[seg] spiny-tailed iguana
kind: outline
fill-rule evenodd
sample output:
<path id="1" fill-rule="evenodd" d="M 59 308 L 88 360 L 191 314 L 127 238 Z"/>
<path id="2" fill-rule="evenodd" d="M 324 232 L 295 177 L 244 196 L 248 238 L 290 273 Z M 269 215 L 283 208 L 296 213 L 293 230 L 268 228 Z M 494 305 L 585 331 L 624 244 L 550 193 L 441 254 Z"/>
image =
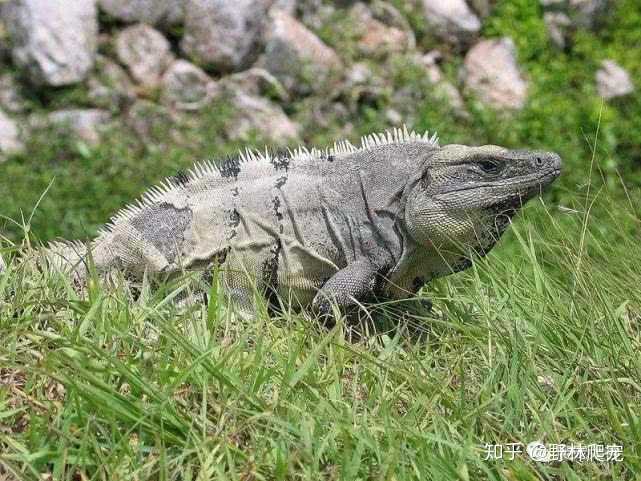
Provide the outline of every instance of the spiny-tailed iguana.
<path id="1" fill-rule="evenodd" d="M 221 163 L 205 162 L 152 188 L 135 204 L 122 209 L 90 244 L 91 258 L 99 273 L 120 270 L 130 274 L 169 274 L 187 270 L 220 267 L 223 283 L 232 301 L 246 314 L 252 314 L 256 287 L 272 301 L 279 298 L 295 308 L 313 307 L 321 313 L 330 314 L 332 302 L 345 309 L 373 296 L 396 299 L 409 298 L 428 281 L 469 267 L 473 251 L 483 256 L 494 246 L 519 208 L 560 175 L 561 159 L 556 153 L 508 149 L 490 145 L 475 147 L 460 145 L 439 146 L 436 136 L 419 135 L 404 128 L 364 137 L 358 149 L 345 140 L 326 150 L 301 148 L 276 155 L 247 150 L 238 157 Z M 55 264 L 69 266 L 80 280 L 86 278 L 88 249 L 80 243 L 51 245 L 48 254 Z"/>

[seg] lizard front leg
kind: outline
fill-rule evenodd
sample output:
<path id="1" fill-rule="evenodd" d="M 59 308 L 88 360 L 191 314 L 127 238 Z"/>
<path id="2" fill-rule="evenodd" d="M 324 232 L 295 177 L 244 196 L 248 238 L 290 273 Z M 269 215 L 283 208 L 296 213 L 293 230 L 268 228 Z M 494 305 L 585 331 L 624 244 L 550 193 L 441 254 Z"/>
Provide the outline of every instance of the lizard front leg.
<path id="1" fill-rule="evenodd" d="M 344 312 L 373 297 L 381 270 L 382 269 L 368 259 L 359 259 L 339 271 L 327 280 L 315 296 L 312 305 L 313 310 L 325 320 L 332 319 L 332 304 L 335 304 Z"/>

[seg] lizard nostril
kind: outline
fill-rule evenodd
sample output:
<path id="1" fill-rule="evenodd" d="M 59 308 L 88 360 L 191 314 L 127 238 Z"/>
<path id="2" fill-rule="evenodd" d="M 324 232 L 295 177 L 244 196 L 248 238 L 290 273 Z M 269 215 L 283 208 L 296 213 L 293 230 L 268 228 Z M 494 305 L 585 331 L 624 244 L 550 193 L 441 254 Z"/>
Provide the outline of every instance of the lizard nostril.
<path id="1" fill-rule="evenodd" d="M 543 159 L 539 156 L 537 156 L 535 160 L 537 166 L 542 166 L 543 164 Z"/>

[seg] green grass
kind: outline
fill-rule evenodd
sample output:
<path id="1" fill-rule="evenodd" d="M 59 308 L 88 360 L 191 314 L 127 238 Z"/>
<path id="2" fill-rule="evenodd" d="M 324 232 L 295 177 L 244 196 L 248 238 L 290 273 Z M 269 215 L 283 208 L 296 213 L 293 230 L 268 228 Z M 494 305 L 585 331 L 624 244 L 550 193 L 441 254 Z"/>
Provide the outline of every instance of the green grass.
<path id="1" fill-rule="evenodd" d="M 41 472 L 61 479 L 633 479 L 641 467 L 641 425 L 638 408 L 641 397 L 641 271 L 641 247 L 634 233 L 603 228 L 610 225 L 641 225 L 627 205 L 611 205 L 603 192 L 592 203 L 576 205 L 576 213 L 534 204 L 525 210 L 503 245 L 469 271 L 436 282 L 424 292 L 435 301 L 432 313 L 393 323 L 393 311 L 375 307 L 378 329 L 350 342 L 343 324 L 327 332 L 299 314 L 243 322 L 226 309 L 214 283 L 208 304 L 178 311 L 171 301 L 188 282 L 181 281 L 152 290 L 145 288 L 135 301 L 124 286 L 109 289 L 92 284 L 86 296 L 78 297 L 67 279 L 50 272 L 32 272 L 14 265 L 0 277 L 0 291 L 5 293 L 0 322 L 0 460 L 24 479 L 37 479 Z M 624 445 L 623 463 L 535 463 L 522 454 L 513 461 L 483 461 L 484 443 L 534 442 Z"/>
<path id="2" fill-rule="evenodd" d="M 438 130 L 443 142 L 542 148 L 558 151 L 564 159 L 564 173 L 543 202 L 533 200 L 492 253 L 468 271 L 434 282 L 421 294 L 434 300 L 434 310 L 400 322 L 392 306 L 371 306 L 378 323 L 356 341 L 342 323 L 329 332 L 300 314 L 242 322 L 227 310 L 214 288 L 208 304 L 179 311 L 171 301 L 192 283 L 187 279 L 153 289 L 145 287 L 136 300 L 124 284 L 111 288 L 93 282 L 81 297 L 65 277 L 12 264 L 0 278 L 0 462 L 19 479 L 335 479 L 534 480 L 637 479 L 640 470 L 641 326 L 641 169 L 641 95 L 604 104 L 595 94 L 594 73 L 601 59 L 613 58 L 628 69 L 636 83 L 641 73 L 641 6 L 634 0 L 620 0 L 601 31 L 578 31 L 568 51 L 552 48 L 545 34 L 538 1 L 502 0 L 484 24 L 484 37 L 512 36 L 531 85 L 528 105 L 520 112 L 505 116 L 484 108 L 471 96 L 465 95 L 469 118 L 458 118 L 431 90 L 420 70 L 401 54 L 382 61 L 359 57 L 348 20 L 341 13 L 318 33 L 348 60 L 367 62 L 385 85 L 373 98 L 358 100 L 338 91 L 332 99 L 349 105 L 347 114 L 329 113 L 320 125 L 315 116 L 328 99 L 303 98 L 283 106 L 302 126 L 304 144 L 326 145 L 341 137 L 346 124 L 352 126 L 350 138 L 387 127 L 386 108 L 402 111 L 410 128 Z M 33 136 L 25 153 L 2 164 L 0 234 L 7 239 L 0 246 L 4 258 L 16 255 L 13 245 L 34 244 L 57 237 L 90 238 L 110 214 L 158 180 L 203 158 L 221 158 L 240 147 L 224 139 L 224 124 L 232 115 L 223 103 L 171 125 L 159 118 L 144 143 L 124 125 L 118 126 L 95 148 L 47 131 Z M 483 461 L 483 444 L 538 441 L 548 443 L 623 444 L 623 463 L 535 463 L 522 454 L 513 461 Z M 30 114 L 87 103 L 86 91 L 75 88 L 26 93 Z M 394 1 L 412 23 L 423 51 L 437 46 L 411 2 Z M 444 74 L 456 84 L 461 58 L 445 52 Z M 262 147 L 264 139 L 252 138 L 248 144 Z"/>

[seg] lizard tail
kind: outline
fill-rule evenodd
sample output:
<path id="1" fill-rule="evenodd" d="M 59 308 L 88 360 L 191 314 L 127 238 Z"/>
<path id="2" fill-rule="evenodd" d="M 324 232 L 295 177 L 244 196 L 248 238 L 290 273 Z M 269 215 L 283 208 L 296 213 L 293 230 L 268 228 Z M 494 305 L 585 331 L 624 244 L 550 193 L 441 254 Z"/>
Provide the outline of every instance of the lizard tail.
<path id="1" fill-rule="evenodd" d="M 87 271 L 86 262 L 87 247 L 83 244 L 79 242 L 52 242 L 45 247 L 36 249 L 26 253 L 19 262 L 21 263 L 34 261 L 34 265 L 40 268 L 47 267 L 64 273 L 71 274 L 77 280 L 85 280 Z M 0 274 L 7 270 L 7 264 L 1 255 L 0 258 Z"/>
<path id="2" fill-rule="evenodd" d="M 87 260 L 87 254 L 88 250 L 86 245 L 78 241 L 71 242 L 53 242 L 47 245 L 42 251 L 38 252 L 39 258 L 44 259 L 48 267 L 64 273 L 72 273 L 77 280 L 85 280 L 88 271 Z"/>

